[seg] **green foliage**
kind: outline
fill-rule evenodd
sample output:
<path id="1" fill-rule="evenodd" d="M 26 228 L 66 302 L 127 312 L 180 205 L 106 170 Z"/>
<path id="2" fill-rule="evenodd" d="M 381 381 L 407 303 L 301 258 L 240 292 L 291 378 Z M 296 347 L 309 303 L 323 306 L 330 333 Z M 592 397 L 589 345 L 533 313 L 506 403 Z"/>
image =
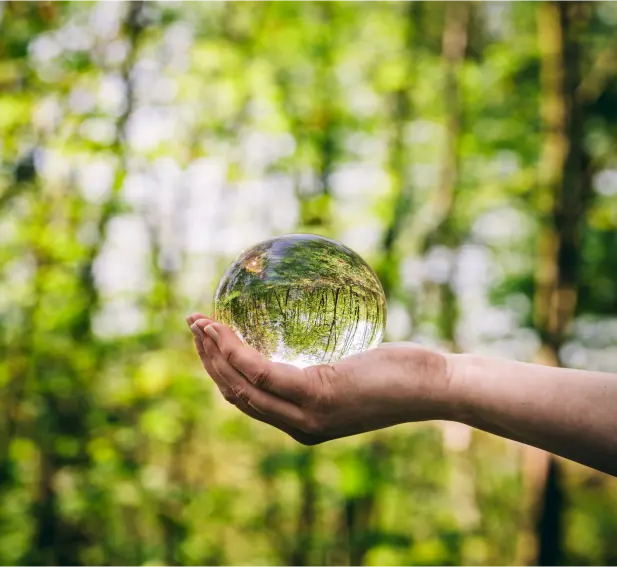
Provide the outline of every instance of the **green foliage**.
<path id="1" fill-rule="evenodd" d="M 409 425 L 307 449 L 225 405 L 202 369 L 182 318 L 191 310 L 208 311 L 221 272 L 242 249 L 281 233 L 305 231 L 335 238 L 361 253 L 377 270 L 389 299 L 387 338 L 532 360 L 540 340 L 533 318 L 540 228 L 547 224 L 539 181 L 545 142 L 541 48 L 547 32 L 538 26 L 538 3 L 320 2 L 86 3 L 4 2 L 0 8 L 0 564 L 267 564 L 370 565 L 519 564 L 528 560 L 534 529 L 529 476 L 517 446 L 452 424 Z M 616 371 L 617 265 L 617 70 L 614 64 L 615 3 L 586 3 L 581 16 L 582 82 L 577 101 L 584 112 L 583 138 L 589 186 L 578 249 L 578 303 L 561 356 L 563 363 Z M 563 561 L 568 564 L 611 564 L 616 562 L 617 488 L 615 481 L 570 463 L 566 468 Z M 304 264 L 305 282 L 329 264 L 321 258 Z M 307 326 L 297 325 L 290 340 L 302 346 Z"/>

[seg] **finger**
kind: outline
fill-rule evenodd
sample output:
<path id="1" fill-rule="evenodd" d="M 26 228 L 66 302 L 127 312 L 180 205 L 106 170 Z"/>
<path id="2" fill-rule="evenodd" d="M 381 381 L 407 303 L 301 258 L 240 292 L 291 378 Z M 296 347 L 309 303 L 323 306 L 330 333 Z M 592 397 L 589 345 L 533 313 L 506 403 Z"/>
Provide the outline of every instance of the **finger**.
<path id="1" fill-rule="evenodd" d="M 204 347 L 204 338 L 203 331 L 198 327 L 192 324 L 191 329 L 194 334 L 194 341 L 202 363 L 207 373 L 212 379 L 225 399 L 245 414 L 250 417 L 256 420 L 274 427 L 280 430 L 299 442 L 308 445 L 313 445 L 326 439 L 324 438 L 319 438 L 306 433 L 270 416 L 259 411 L 251 406 L 246 402 L 237 397 L 230 388 L 225 380 L 218 373 L 207 356 Z"/>
<path id="2" fill-rule="evenodd" d="M 200 358 L 202 363 L 205 365 L 206 358 L 206 354 L 204 349 L 203 346 L 203 340 L 200 338 L 195 336 L 194 338 L 194 342 L 196 347 L 197 352 Z"/>
<path id="3" fill-rule="evenodd" d="M 194 325 L 190 326 L 194 334 L 194 342 L 204 368 L 208 374 L 216 384 L 224 398 L 229 402 L 237 406 L 238 399 L 222 377 L 218 374 L 207 355 L 204 348 L 204 338 L 203 331 Z"/>
<path id="4" fill-rule="evenodd" d="M 204 342 L 205 336 L 202 329 L 193 324 L 190 328 L 194 335 L 194 343 L 203 366 L 210 376 L 217 382 L 222 382 L 224 389 L 226 385 L 223 380 L 216 373 L 208 357 L 204 348 Z"/>
<path id="5" fill-rule="evenodd" d="M 195 324 L 206 332 L 217 345 L 219 350 L 228 363 L 240 373 L 254 386 L 283 398 L 300 404 L 307 399 L 308 380 L 304 371 L 292 365 L 269 361 L 256 350 L 245 345 L 228 326 L 218 323 L 209 323 L 205 320 L 198 320 Z"/>
<path id="6" fill-rule="evenodd" d="M 324 439 L 319 439 L 289 425 L 256 409 L 235 395 L 227 383 L 219 374 L 206 354 L 204 348 L 202 337 L 195 336 L 195 342 L 199 352 L 204 354 L 201 356 L 204 367 L 219 389 L 224 398 L 250 417 L 264 423 L 272 426 L 282 431 L 301 443 L 308 444 L 315 444 Z M 201 328 L 197 332 L 201 332 Z"/>
<path id="7" fill-rule="evenodd" d="M 256 420 L 274 427 L 287 434 L 299 442 L 306 444 L 314 444 L 318 442 L 318 439 L 272 417 L 257 410 L 236 396 L 222 377 L 218 373 L 212 365 L 205 353 L 202 339 L 196 336 L 194 339 L 205 369 L 214 382 L 225 399 L 245 414 L 250 417 Z"/>
<path id="8" fill-rule="evenodd" d="M 314 445 L 327 440 L 327 437 L 320 437 L 309 434 L 259 412 L 241 400 L 237 400 L 239 401 L 235 404 L 238 409 L 248 416 L 256 420 L 274 427 L 285 433 L 300 443 L 307 445 Z"/>
<path id="9" fill-rule="evenodd" d="M 270 392 L 259 389 L 254 385 L 229 362 L 219 349 L 217 345 L 211 337 L 207 336 L 204 343 L 206 354 L 215 371 L 227 384 L 235 395 L 248 405 L 272 419 L 276 419 L 294 427 L 303 428 L 305 417 L 301 408 L 289 401 L 281 398 Z"/>
<path id="10" fill-rule="evenodd" d="M 187 316 L 185 319 L 189 327 L 194 324 L 197 320 L 202 319 L 210 321 L 213 321 L 211 317 L 201 314 L 203 313 L 196 312 L 198 313 L 193 313 Z"/>
<path id="11" fill-rule="evenodd" d="M 193 333 L 194 337 L 194 342 L 197 352 L 202 363 L 204 367 L 210 375 L 210 370 L 212 369 L 211 365 L 204 348 L 204 342 L 205 336 L 202 329 L 193 324 L 189 327 Z"/>
<path id="12" fill-rule="evenodd" d="M 205 362 L 206 354 L 203 345 L 203 341 L 205 337 L 203 330 L 194 323 L 190 325 L 190 329 L 194 336 L 194 341 L 196 349 L 200 358 L 203 364 Z"/>

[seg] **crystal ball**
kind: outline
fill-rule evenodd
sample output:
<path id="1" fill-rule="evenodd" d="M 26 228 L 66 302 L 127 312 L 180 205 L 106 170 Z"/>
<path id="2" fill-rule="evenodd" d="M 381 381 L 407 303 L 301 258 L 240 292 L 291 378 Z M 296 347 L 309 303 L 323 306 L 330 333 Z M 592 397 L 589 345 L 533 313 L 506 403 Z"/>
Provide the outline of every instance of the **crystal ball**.
<path id="1" fill-rule="evenodd" d="M 266 240 L 241 253 L 221 278 L 214 297 L 214 314 L 216 319 L 230 326 L 246 344 L 255 348 L 270 360 L 289 363 L 300 367 L 332 362 L 377 346 L 383 338 L 386 316 L 385 294 L 377 275 L 356 252 L 330 239 L 310 234 L 293 234 Z"/>

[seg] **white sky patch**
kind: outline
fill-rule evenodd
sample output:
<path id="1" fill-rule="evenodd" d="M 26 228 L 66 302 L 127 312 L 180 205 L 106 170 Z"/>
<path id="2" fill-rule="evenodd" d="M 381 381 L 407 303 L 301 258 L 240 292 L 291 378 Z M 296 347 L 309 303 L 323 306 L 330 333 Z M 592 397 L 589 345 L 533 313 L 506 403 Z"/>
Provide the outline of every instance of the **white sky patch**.
<path id="1" fill-rule="evenodd" d="M 90 14 L 90 29 L 99 39 L 108 41 L 115 38 L 118 34 L 121 20 L 127 7 L 124 3 L 118 2 L 98 1 Z"/>
<path id="2" fill-rule="evenodd" d="M 497 242 L 516 242 L 526 237 L 533 228 L 528 217 L 521 212 L 511 208 L 503 208 L 487 212 L 476 220 L 473 226 L 473 233 L 486 242 L 494 243 Z"/>
<path id="3" fill-rule="evenodd" d="M 455 256 L 452 250 L 444 246 L 435 246 L 429 250 L 423 264 L 423 279 L 438 284 L 443 284 L 449 281 L 454 268 Z"/>
<path id="4" fill-rule="evenodd" d="M 129 144 L 134 151 L 140 152 L 150 150 L 156 147 L 163 141 L 171 139 L 174 137 L 176 122 L 171 112 L 153 107 L 141 107 L 134 112 L 129 119 L 127 125 L 127 136 Z"/>
<path id="5" fill-rule="evenodd" d="M 386 194 L 389 189 L 390 183 L 387 175 L 379 166 L 368 163 L 356 163 L 344 166 L 331 175 L 330 182 L 333 194 L 338 198 L 343 199 L 354 199 L 360 196 L 365 197 L 370 196 L 374 197 Z"/>
<path id="6" fill-rule="evenodd" d="M 129 336 L 138 332 L 144 328 L 146 323 L 145 317 L 143 313 L 132 301 L 126 299 L 118 298 L 106 302 L 94 318 L 93 323 L 94 332 L 99 336 L 106 338 L 121 336 Z"/>
<path id="7" fill-rule="evenodd" d="M 389 341 L 401 341 L 408 340 L 412 331 L 412 324 L 407 309 L 399 302 L 389 302 L 387 308 L 386 335 Z"/>
<path id="8" fill-rule="evenodd" d="M 373 253 L 377 250 L 383 235 L 382 227 L 375 219 L 374 221 L 361 224 L 355 224 L 340 234 L 339 240 L 343 243 L 362 256 L 368 255 Z"/>
<path id="9" fill-rule="evenodd" d="M 617 170 L 603 170 L 594 177 L 593 182 L 593 186 L 596 192 L 601 195 L 607 197 L 611 197 L 617 195 Z"/>
<path id="10" fill-rule="evenodd" d="M 95 158 L 90 162 L 83 165 L 78 169 L 78 183 L 82 194 L 87 201 L 96 204 L 101 204 L 107 199 L 111 191 L 115 172 L 113 162 L 104 158 Z"/>
<path id="11" fill-rule="evenodd" d="M 127 294 L 141 295 L 148 292 L 152 284 L 148 267 L 149 239 L 148 233 L 141 217 L 133 214 L 125 214 L 112 219 L 109 225 L 107 239 L 100 254 L 95 263 L 94 269 L 96 282 L 103 296 L 111 298 L 116 295 Z"/>

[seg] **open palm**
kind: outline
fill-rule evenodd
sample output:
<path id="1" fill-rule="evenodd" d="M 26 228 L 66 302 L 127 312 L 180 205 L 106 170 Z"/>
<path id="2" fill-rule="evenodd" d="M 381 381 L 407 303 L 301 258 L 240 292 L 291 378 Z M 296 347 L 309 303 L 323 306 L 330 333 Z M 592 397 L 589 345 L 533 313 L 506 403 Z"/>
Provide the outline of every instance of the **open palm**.
<path id="1" fill-rule="evenodd" d="M 254 349 L 245 345 L 229 327 L 197 312 L 186 319 L 194 334 L 195 344 L 205 369 L 217 385 L 225 399 L 253 418 L 271 425 L 285 432 L 302 444 L 313 445 L 327 440 L 382 428 L 404 422 L 444 418 L 450 384 L 446 359 L 440 354 L 409 343 L 392 343 L 346 358 L 337 363 L 317 365 L 301 369 L 288 364 L 271 362 Z"/>

